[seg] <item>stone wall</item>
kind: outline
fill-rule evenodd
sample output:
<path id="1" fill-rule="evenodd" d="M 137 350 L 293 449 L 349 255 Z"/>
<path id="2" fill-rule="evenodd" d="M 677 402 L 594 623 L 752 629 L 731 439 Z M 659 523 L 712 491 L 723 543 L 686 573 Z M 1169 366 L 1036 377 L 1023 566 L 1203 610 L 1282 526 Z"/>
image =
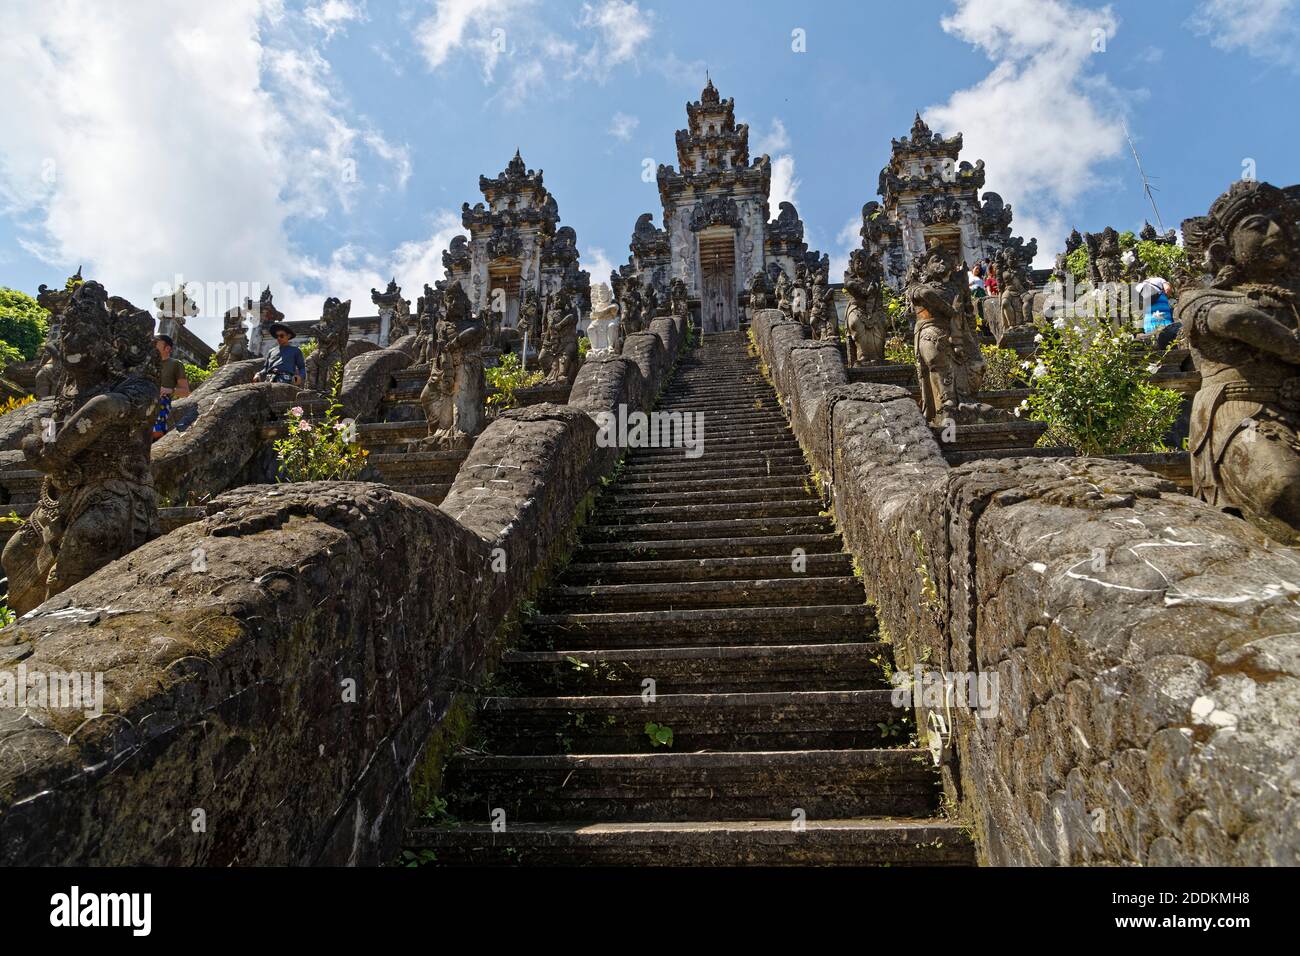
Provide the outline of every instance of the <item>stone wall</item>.
<path id="1" fill-rule="evenodd" d="M 247 486 L 224 494 L 206 505 L 207 517 L 151 542 L 54 598 L 0 634 L 0 693 L 21 674 L 102 674 L 104 713 L 88 719 L 81 708 L 0 707 L 0 864 L 238 865 L 243 864 L 377 864 L 392 861 L 436 753 L 429 742 L 448 729 L 457 695 L 477 685 L 521 602 L 529 597 L 566 546 L 583 509 L 619 455 L 597 447 L 594 415 L 624 402 L 641 409 L 656 395 L 673 358 L 651 334 L 636 355 L 660 375 L 645 379 L 634 359 L 616 359 L 582 369 L 576 406 L 543 404 L 506 412 L 481 433 L 440 508 L 367 482 Z"/>
<path id="2" fill-rule="evenodd" d="M 1259 535 L 1243 522 L 1175 491 L 1173 484 L 1135 466 L 1095 459 L 1002 459 L 949 468 L 907 390 L 881 385 L 836 386 L 778 311 L 758 313 L 752 333 L 806 452 L 826 479 L 846 542 L 857 557 L 899 669 L 982 675 L 998 692 L 986 717 L 959 706 L 916 708 L 924 743 L 932 710 L 952 728 L 932 741 L 944 762 L 945 787 L 975 828 L 982 861 L 994 864 L 1247 865 L 1300 863 L 1300 636 L 1300 555 Z"/>

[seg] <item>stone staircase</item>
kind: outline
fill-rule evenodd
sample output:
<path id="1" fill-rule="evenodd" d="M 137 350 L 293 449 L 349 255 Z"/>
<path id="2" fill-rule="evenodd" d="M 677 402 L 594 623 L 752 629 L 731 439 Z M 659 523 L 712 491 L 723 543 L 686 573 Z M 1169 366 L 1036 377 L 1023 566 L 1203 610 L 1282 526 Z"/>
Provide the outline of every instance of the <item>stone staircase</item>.
<path id="1" fill-rule="evenodd" d="M 740 333 L 712 335 L 685 356 L 658 409 L 704 413 L 704 455 L 688 460 L 682 448 L 629 450 L 618 478 L 603 493 L 571 562 L 539 599 L 539 612 L 526 623 L 523 646 L 504 653 L 490 696 L 482 697 L 475 739 L 448 764 L 445 780 L 446 810 L 409 830 L 408 849 L 432 852 L 440 864 L 833 865 L 970 864 L 974 853 L 964 830 L 937 815 L 938 783 L 928 752 L 908 745 L 910 711 L 893 707 L 880 665 L 891 649 L 877 640 L 874 614 L 811 481 L 809 468 Z M 671 728 L 671 745 L 651 738 Z"/>

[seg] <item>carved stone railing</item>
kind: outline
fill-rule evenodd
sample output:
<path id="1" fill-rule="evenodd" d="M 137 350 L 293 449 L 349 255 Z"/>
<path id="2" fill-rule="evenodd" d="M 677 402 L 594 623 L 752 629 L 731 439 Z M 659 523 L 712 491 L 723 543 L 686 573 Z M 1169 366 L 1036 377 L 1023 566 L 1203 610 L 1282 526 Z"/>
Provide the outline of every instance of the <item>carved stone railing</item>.
<path id="1" fill-rule="evenodd" d="M 567 547 L 576 523 L 620 452 L 598 446 L 595 416 L 625 403 L 642 410 L 654 399 L 685 335 L 679 319 L 650 333 L 632 357 L 586 363 L 577 376 L 569 405 L 544 404 L 508 411 L 481 433 L 440 508 L 373 483 L 320 483 L 247 486 L 205 504 L 202 518 L 149 543 L 43 604 L 0 635 L 0 679 L 86 673 L 103 681 L 99 707 L 60 708 L 29 699 L 24 708 L 0 707 L 0 864 L 379 864 L 394 859 L 403 830 L 440 770 L 442 751 L 430 741 L 453 735 L 456 696 L 475 686 L 500 648 L 509 621 Z"/>
<path id="2" fill-rule="evenodd" d="M 1173 484 L 1133 464 L 1086 458 L 1002 458 L 949 467 L 909 391 L 892 385 L 836 383 L 834 351 L 807 347 L 797 323 L 769 310 L 754 317 L 752 335 L 804 451 L 822 478 L 847 545 L 855 553 L 898 670 L 968 675 L 996 689 L 995 704 L 983 715 L 957 705 L 915 707 L 920 733 L 941 760 L 947 792 L 975 828 L 981 860 L 992 864 L 1247 865 L 1300 863 L 1295 754 L 1300 747 L 1300 554 L 1268 540 L 1245 523 L 1175 491 Z"/>

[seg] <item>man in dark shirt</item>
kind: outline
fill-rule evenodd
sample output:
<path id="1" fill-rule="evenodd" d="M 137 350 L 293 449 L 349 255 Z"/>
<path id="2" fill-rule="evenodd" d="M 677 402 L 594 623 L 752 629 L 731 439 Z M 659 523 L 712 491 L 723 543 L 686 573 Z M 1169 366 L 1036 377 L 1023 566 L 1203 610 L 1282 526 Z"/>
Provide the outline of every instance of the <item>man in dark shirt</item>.
<path id="1" fill-rule="evenodd" d="M 159 410 L 152 429 L 152 440 L 157 441 L 168 431 L 173 397 L 185 397 L 191 392 L 183 363 L 172 357 L 174 342 L 168 335 L 157 335 L 155 339 L 155 345 L 160 357 L 160 387 Z"/>
<path id="2" fill-rule="evenodd" d="M 288 343 L 295 334 L 288 326 L 282 323 L 273 323 L 269 328 L 278 344 L 269 350 L 265 358 L 264 368 L 254 376 L 254 381 L 268 381 L 301 385 L 305 377 L 305 362 L 301 349 Z"/>

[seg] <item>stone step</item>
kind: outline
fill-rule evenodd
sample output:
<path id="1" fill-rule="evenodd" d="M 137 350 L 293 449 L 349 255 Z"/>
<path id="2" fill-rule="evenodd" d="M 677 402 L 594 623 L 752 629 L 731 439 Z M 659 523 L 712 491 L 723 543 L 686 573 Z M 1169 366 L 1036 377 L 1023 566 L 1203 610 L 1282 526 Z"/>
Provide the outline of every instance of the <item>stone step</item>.
<path id="1" fill-rule="evenodd" d="M 538 614 L 528 621 L 526 636 L 529 649 L 561 650 L 669 646 L 754 645 L 861 642 L 876 637 L 875 610 L 869 605 L 855 603 L 842 605 L 760 607 Z"/>
<path id="2" fill-rule="evenodd" d="M 643 506 L 616 507 L 606 506 L 601 508 L 596 517 L 604 524 L 636 525 L 674 521 L 688 521 L 706 512 L 715 520 L 735 518 L 815 517 L 824 509 L 820 500 L 805 496 L 794 499 L 716 502 L 702 510 L 699 504 L 670 502 Z"/>
<path id="3" fill-rule="evenodd" d="M 493 813 L 502 807 L 509 830 L 510 821 L 665 821 L 743 819 L 793 820 L 798 809 L 810 820 L 844 814 L 925 817 L 937 812 L 937 772 L 927 751 L 912 749 L 860 749 L 738 752 L 460 756 L 448 768 L 448 787 L 456 796 L 447 810 L 463 822 L 491 821 Z"/>
<path id="4" fill-rule="evenodd" d="M 877 659 L 888 659 L 892 650 L 879 641 L 833 644 L 720 645 L 693 647 L 641 648 L 545 651 L 510 650 L 502 656 L 502 678 L 513 692 L 528 696 L 610 693 L 640 694 L 644 689 L 643 680 L 653 678 L 657 693 L 764 691 L 818 689 L 865 689 L 886 687 Z"/>
<path id="5" fill-rule="evenodd" d="M 407 848 L 432 850 L 441 865 L 586 865 L 661 866 L 704 865 L 715 866 L 854 866 L 973 865 L 974 857 L 969 835 L 950 821 L 931 818 L 863 818 L 808 821 L 802 829 L 787 821 L 586 822 L 518 822 L 497 833 L 490 824 L 477 823 L 448 826 L 419 826 L 408 831 Z"/>
<path id="6" fill-rule="evenodd" d="M 947 442 L 943 438 L 946 429 L 931 425 L 931 430 L 943 450 L 968 451 L 1009 448 L 1031 448 L 1047 430 L 1046 423 L 1017 419 L 1005 422 L 985 423 L 955 426 L 955 441 Z"/>
<path id="7" fill-rule="evenodd" d="M 791 517 L 743 517 L 719 520 L 645 522 L 633 524 L 588 525 L 581 533 L 581 541 L 588 542 L 681 540 L 697 538 L 724 538 L 825 533 L 834 531 L 833 523 L 829 515 L 818 515 Z"/>
<path id="8" fill-rule="evenodd" d="M 639 491 L 615 491 L 602 497 L 600 506 L 615 509 L 659 505 L 666 506 L 707 505 L 740 502 L 767 502 L 796 500 L 801 496 L 809 498 L 815 494 L 811 479 L 806 477 L 802 483 L 791 483 L 788 478 L 784 484 L 774 486 L 746 488 L 742 487 L 688 492 L 672 492 L 649 488 Z"/>
<path id="9" fill-rule="evenodd" d="M 679 449 L 657 457 L 638 456 L 625 459 L 623 474 L 633 478 L 651 473 L 680 472 L 684 469 L 692 470 L 699 476 L 714 474 L 724 477 L 730 476 L 736 467 L 790 466 L 806 462 L 802 453 L 797 445 L 785 449 L 773 448 L 750 451 L 722 449 L 710 453 L 706 444 L 705 453 L 695 458 L 689 458 Z"/>
<path id="10" fill-rule="evenodd" d="M 627 583 L 728 581 L 759 579 L 820 577 L 852 574 L 852 559 L 845 553 L 792 555 L 784 553 L 773 556 L 701 558 L 649 561 L 570 563 L 560 577 L 560 583 L 573 586 Z"/>
<path id="11" fill-rule="evenodd" d="M 773 606 L 806 606 L 851 604 L 865 599 L 862 582 L 850 574 L 839 576 L 738 580 L 638 583 L 556 586 L 545 592 L 540 603 L 544 610 L 597 612 L 631 610 L 663 610 L 718 607 Z"/>
<path id="12" fill-rule="evenodd" d="M 820 533 L 767 535 L 671 540 L 609 542 L 590 541 L 583 544 L 574 552 L 574 562 L 605 562 L 613 566 L 622 561 L 646 561 L 720 558 L 724 559 L 779 555 L 792 561 L 796 547 L 809 555 L 841 552 L 841 542 L 838 534 L 831 532 Z"/>
<path id="13" fill-rule="evenodd" d="M 723 478 L 640 481 L 620 481 L 610 486 L 605 492 L 605 500 L 616 500 L 649 494 L 678 495 L 687 495 L 699 493 L 709 494 L 714 493 L 725 494 L 737 491 L 780 488 L 805 488 L 805 482 L 811 482 L 806 468 L 795 468 L 786 475 L 773 475 L 761 474 Z"/>
<path id="14" fill-rule="evenodd" d="M 392 486 L 394 490 L 422 499 L 436 505 L 443 501 L 451 488 L 451 482 L 437 483 L 399 484 Z"/>
<path id="15" fill-rule="evenodd" d="M 766 439 L 790 436 L 788 425 L 783 422 L 775 422 L 760 424 L 741 424 L 718 422 L 705 418 L 703 428 L 703 434 L 706 440 L 710 442 L 719 439 Z"/>
<path id="16" fill-rule="evenodd" d="M 489 752 L 501 754 L 586 753 L 649 753 L 659 749 L 680 752 L 703 750 L 849 749 L 882 746 L 894 739 L 911 711 L 891 705 L 891 689 L 836 691 L 787 691 L 763 693 L 658 694 L 650 703 L 639 694 L 566 697 L 490 697 L 483 699 L 480 717 Z M 673 730 L 672 747 L 656 746 L 645 728 L 649 722 Z"/>
<path id="17" fill-rule="evenodd" d="M 785 480 L 795 477 L 801 479 L 810 477 L 811 471 L 805 460 L 799 461 L 791 460 L 784 464 L 763 460 L 744 465 L 729 466 L 722 474 L 702 475 L 699 468 L 667 465 L 659 466 L 625 467 L 622 473 L 622 479 L 611 487 L 616 490 L 622 488 L 641 488 L 647 485 L 666 486 L 687 481 L 717 483 L 732 482 L 765 478 Z"/>
<path id="18" fill-rule="evenodd" d="M 701 442 L 693 449 L 681 444 L 664 447 L 639 447 L 628 450 L 626 461 L 627 465 L 653 463 L 668 459 L 687 457 L 693 461 L 706 457 L 731 457 L 755 455 L 763 456 L 769 453 L 795 453 L 801 450 L 793 435 L 756 436 L 712 436 L 706 430 L 702 436 L 696 433 L 696 440 Z"/>
<path id="19" fill-rule="evenodd" d="M 368 456 L 368 463 L 378 469 L 386 481 L 396 481 L 409 476 L 430 477 L 440 475 L 453 478 L 468 455 L 467 451 L 413 451 L 393 453 L 373 453 Z"/>
<path id="20" fill-rule="evenodd" d="M 388 422 L 362 423 L 357 426 L 357 440 L 363 446 L 369 448 L 376 446 L 400 445 L 421 440 L 428 436 L 428 424 L 424 421 L 403 421 L 401 422 Z"/>

